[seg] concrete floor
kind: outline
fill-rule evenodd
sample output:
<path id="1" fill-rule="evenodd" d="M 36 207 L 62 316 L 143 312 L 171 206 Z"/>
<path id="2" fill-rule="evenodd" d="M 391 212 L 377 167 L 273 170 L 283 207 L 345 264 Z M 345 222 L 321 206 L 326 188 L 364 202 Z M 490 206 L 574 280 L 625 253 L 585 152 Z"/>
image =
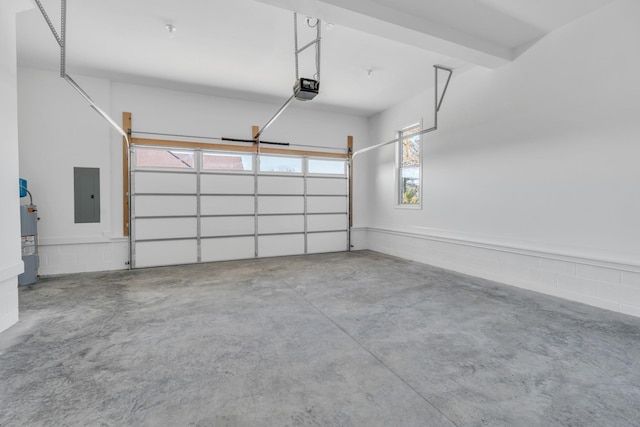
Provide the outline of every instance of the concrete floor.
<path id="1" fill-rule="evenodd" d="M 42 279 L 36 286 L 20 289 L 21 322 L 0 336 L 0 426 L 64 425 L 269 426 L 640 426 L 640 319 L 588 307 L 368 251 L 126 271 L 70 275 Z"/>

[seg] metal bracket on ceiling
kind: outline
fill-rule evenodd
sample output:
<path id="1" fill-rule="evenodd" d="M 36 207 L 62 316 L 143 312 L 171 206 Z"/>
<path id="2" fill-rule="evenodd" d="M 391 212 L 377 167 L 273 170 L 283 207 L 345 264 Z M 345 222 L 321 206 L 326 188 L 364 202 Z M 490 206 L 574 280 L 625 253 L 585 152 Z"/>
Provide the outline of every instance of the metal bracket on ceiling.
<path id="1" fill-rule="evenodd" d="M 298 39 L 298 20 L 297 13 L 293 12 L 295 70 L 296 81 L 294 85 L 294 93 L 271 118 L 253 137 L 259 149 L 260 137 L 263 133 L 282 113 L 296 98 L 303 101 L 313 99 L 318 93 L 320 81 L 321 45 L 321 21 L 315 18 L 315 23 L 311 24 L 312 18 L 307 18 L 306 22 L 309 27 L 316 29 L 316 35 L 314 39 L 303 46 L 299 48 Z M 299 67 L 299 56 L 303 51 L 315 45 L 315 68 L 316 72 L 313 79 L 300 78 Z"/>
<path id="2" fill-rule="evenodd" d="M 437 130 L 438 126 L 438 113 L 440 109 L 450 81 L 454 69 L 439 65 L 434 65 L 435 82 L 434 91 L 434 126 L 411 135 L 414 136 L 422 135 Z M 360 154 L 380 148 L 384 146 L 398 142 L 406 138 L 402 137 L 399 137 L 392 140 L 357 150 L 353 153 L 352 158 L 354 158 Z M 438 77 L 439 71 L 447 72 L 447 78 L 441 95 L 439 93 L 439 81 Z"/>
<path id="3" fill-rule="evenodd" d="M 53 35 L 60 47 L 60 77 L 64 79 L 71 86 L 87 101 L 92 109 L 93 109 L 124 137 L 128 148 L 130 144 L 130 138 L 125 131 L 103 110 L 93 101 L 90 97 L 66 72 L 66 0 L 61 0 L 61 25 L 60 34 L 59 36 L 45 9 L 40 0 L 34 0 Z"/>

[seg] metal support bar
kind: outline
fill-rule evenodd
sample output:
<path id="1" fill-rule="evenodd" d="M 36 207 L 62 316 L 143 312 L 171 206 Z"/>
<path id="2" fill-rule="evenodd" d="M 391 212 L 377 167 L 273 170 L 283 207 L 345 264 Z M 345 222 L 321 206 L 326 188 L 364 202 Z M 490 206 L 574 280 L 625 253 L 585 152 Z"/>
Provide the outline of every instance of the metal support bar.
<path id="1" fill-rule="evenodd" d="M 321 22 L 318 18 L 316 25 L 316 38 L 301 48 L 298 47 L 298 34 L 297 13 L 293 12 L 294 24 L 294 45 L 295 67 L 296 83 L 299 79 L 299 53 L 314 45 L 316 46 L 316 70 L 315 79 L 319 84 L 320 80 L 320 70 L 321 26 Z M 259 138 L 270 125 L 276 120 L 295 98 L 295 94 L 293 94 L 275 114 L 254 136 L 255 143 L 257 144 L 257 152 L 259 152 L 261 142 Z"/>
<path id="2" fill-rule="evenodd" d="M 46 12 L 46 11 L 40 1 L 41 0 L 35 0 L 35 2 L 39 8 L 41 12 L 53 35 L 60 46 L 64 45 L 63 44 L 62 40 L 58 34 L 49 17 Z"/>
<path id="3" fill-rule="evenodd" d="M 371 146 L 360 149 L 354 152 L 352 157 L 387 145 L 398 142 L 402 140 L 407 138 L 407 136 L 402 136 L 404 137 L 399 137 L 389 141 Z M 418 132 L 411 135 L 411 137 L 428 133 L 437 130 L 436 126 L 428 129 L 426 129 Z"/>
<path id="4" fill-rule="evenodd" d="M 61 41 L 60 48 L 61 46 L 60 57 L 60 77 L 66 77 L 66 0 L 61 0 Z"/>
<path id="5" fill-rule="evenodd" d="M 297 13 L 293 12 L 294 26 L 294 41 L 295 63 L 295 75 L 296 81 L 299 80 L 299 66 L 298 53 L 297 55 L 298 49 L 298 40 L 297 19 Z"/>
<path id="6" fill-rule="evenodd" d="M 422 135 L 437 130 L 438 126 L 438 114 L 452 75 L 453 71 L 452 69 L 439 65 L 434 65 L 435 75 L 434 100 L 434 126 L 428 129 L 422 130 L 412 135 L 413 136 Z M 352 159 L 358 155 L 391 144 L 398 142 L 406 138 L 407 137 L 399 137 L 392 140 L 382 143 L 360 149 L 355 151 L 352 156 Z M 438 89 L 438 71 L 440 70 L 447 71 L 449 74 L 442 94 L 439 96 Z"/>
<path id="7" fill-rule="evenodd" d="M 59 37 L 45 10 L 39 0 L 35 0 L 45 20 L 49 26 L 60 47 L 60 77 L 65 79 L 89 104 L 97 113 L 110 123 L 110 125 L 116 129 L 120 135 L 124 136 L 128 147 L 130 144 L 129 135 L 103 110 L 92 100 L 89 96 L 66 72 L 66 0 L 61 0 L 61 34 Z"/>
<path id="8" fill-rule="evenodd" d="M 316 26 L 316 76 L 315 76 L 317 81 L 320 82 L 320 77 L 321 49 L 321 21 L 318 19 Z"/>
<path id="9" fill-rule="evenodd" d="M 302 53 L 303 51 L 317 43 L 320 42 L 320 38 L 316 38 L 316 39 L 310 42 L 304 46 L 296 50 L 296 54 Z"/>
<path id="10" fill-rule="evenodd" d="M 92 109 L 93 109 L 108 122 L 109 122 L 112 127 L 118 131 L 118 133 L 124 137 L 127 143 L 127 146 L 130 146 L 130 142 L 129 135 L 103 110 L 92 100 L 89 96 L 69 75 L 65 74 L 63 77 L 89 104 Z"/>
<path id="11" fill-rule="evenodd" d="M 222 137 L 221 136 L 220 140 L 223 141 L 238 142 L 247 143 L 253 143 L 257 142 L 255 140 L 234 138 Z M 262 141 L 261 139 L 260 143 L 263 144 L 275 145 L 286 146 L 290 146 L 290 143 L 282 142 L 266 141 Z"/>
<path id="12" fill-rule="evenodd" d="M 255 135 L 254 137 L 255 141 L 259 143 L 259 137 L 282 113 L 290 104 L 295 98 L 293 94 L 284 104 L 274 115 Z"/>
<path id="13" fill-rule="evenodd" d="M 453 71 L 452 69 L 438 65 L 435 65 L 436 71 L 436 78 L 438 70 L 441 70 L 449 72 L 446 83 L 439 101 L 437 105 L 437 110 L 435 111 L 439 111 L 440 109 L 450 81 Z M 436 89 L 437 91 L 437 87 L 436 85 Z"/>

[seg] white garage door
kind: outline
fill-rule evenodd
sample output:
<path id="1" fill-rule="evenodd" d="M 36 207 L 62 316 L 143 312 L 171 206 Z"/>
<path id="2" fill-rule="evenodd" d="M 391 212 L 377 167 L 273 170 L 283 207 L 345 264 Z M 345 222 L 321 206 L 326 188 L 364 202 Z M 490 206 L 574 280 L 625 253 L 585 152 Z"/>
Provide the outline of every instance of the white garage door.
<path id="1" fill-rule="evenodd" d="M 132 264 L 134 268 L 262 257 L 343 251 L 348 250 L 348 176 L 346 159 L 242 152 L 216 151 L 134 146 L 132 150 L 132 222 Z"/>

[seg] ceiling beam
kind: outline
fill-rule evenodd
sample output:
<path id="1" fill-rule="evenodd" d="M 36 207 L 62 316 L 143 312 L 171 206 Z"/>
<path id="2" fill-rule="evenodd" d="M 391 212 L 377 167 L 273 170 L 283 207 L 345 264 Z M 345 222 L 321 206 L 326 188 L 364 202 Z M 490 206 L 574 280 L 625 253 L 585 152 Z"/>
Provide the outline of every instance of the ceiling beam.
<path id="1" fill-rule="evenodd" d="M 369 0 L 256 0 L 256 1 L 321 19 L 321 20 L 382 37 L 429 51 L 438 53 L 489 68 L 496 68 L 511 62 L 515 57 L 512 49 L 475 37 L 453 28 L 400 10 L 390 8 Z"/>

